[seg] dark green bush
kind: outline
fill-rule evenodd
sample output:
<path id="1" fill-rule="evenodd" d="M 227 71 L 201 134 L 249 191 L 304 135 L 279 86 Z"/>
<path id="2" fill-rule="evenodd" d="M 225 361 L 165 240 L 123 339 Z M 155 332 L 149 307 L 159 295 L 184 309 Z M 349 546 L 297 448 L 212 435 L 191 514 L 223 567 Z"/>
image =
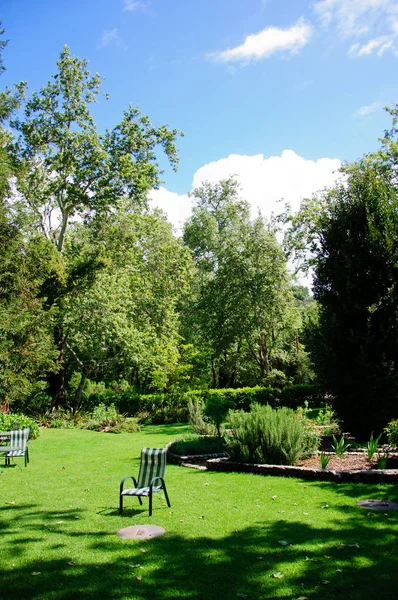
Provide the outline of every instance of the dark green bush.
<path id="1" fill-rule="evenodd" d="M 210 394 L 206 402 L 204 409 L 204 415 L 212 422 L 216 429 L 218 437 L 221 437 L 221 426 L 225 421 L 228 413 L 231 408 L 234 408 L 235 404 L 234 400 L 225 396 L 224 397 L 216 394 Z"/>
<path id="2" fill-rule="evenodd" d="M 0 412 L 0 431 L 9 431 L 14 428 L 14 424 L 18 424 L 18 428 L 30 427 L 30 432 L 29 437 L 32 439 L 36 439 L 39 435 L 39 428 L 37 423 L 32 419 L 28 417 L 21 413 L 4 413 Z"/>
<path id="3" fill-rule="evenodd" d="M 254 404 L 250 412 L 246 413 L 244 411 L 230 412 L 229 419 L 231 434 L 227 439 L 227 445 L 228 451 L 233 459 L 243 462 L 265 464 L 294 465 L 299 460 L 317 448 L 318 440 L 317 436 L 308 435 L 308 427 L 307 420 L 302 418 L 291 409 L 284 407 L 277 409 L 272 409 L 269 405 L 265 406 Z"/>
<path id="4" fill-rule="evenodd" d="M 288 386 L 282 389 L 279 396 L 281 405 L 295 409 L 307 402 L 309 407 L 321 406 L 325 399 L 325 395 L 320 386 L 308 384 L 302 384 L 298 385 L 294 385 Z"/>
<path id="5" fill-rule="evenodd" d="M 110 388 L 91 394 L 87 400 L 89 410 L 100 404 L 108 406 L 112 404 L 116 406 L 119 412 L 131 416 L 138 416 L 141 422 L 157 424 L 188 421 L 188 402 L 202 402 L 206 404 L 210 397 L 213 403 L 219 398 L 221 404 L 230 403 L 235 409 L 249 411 L 253 403 L 264 405 L 269 404 L 274 407 L 281 405 L 285 405 L 295 408 L 303 404 L 306 399 L 310 405 L 319 405 L 323 396 L 316 386 L 306 385 L 285 387 L 282 391 L 276 388 L 255 387 L 251 388 L 200 390 L 178 393 L 171 393 L 139 394 L 132 389 L 125 389 L 119 390 Z"/>
<path id="6" fill-rule="evenodd" d="M 390 421 L 384 430 L 387 434 L 387 438 L 390 445 L 398 446 L 398 419 L 397 419 Z"/>
<path id="7" fill-rule="evenodd" d="M 183 436 L 180 436 L 171 444 L 169 448 L 172 453 L 182 456 L 183 455 L 207 454 L 220 453 L 225 450 L 225 443 L 223 439 L 219 437 L 206 436 L 202 436 L 195 434 L 187 434 Z"/>

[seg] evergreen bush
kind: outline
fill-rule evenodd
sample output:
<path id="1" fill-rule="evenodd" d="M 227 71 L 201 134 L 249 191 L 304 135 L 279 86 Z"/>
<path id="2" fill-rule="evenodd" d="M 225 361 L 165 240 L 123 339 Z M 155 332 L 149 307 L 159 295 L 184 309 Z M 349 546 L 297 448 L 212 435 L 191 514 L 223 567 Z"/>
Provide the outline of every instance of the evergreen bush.
<path id="1" fill-rule="evenodd" d="M 274 409 L 268 405 L 264 406 L 254 404 L 250 412 L 246 413 L 244 411 L 230 412 L 229 419 L 231 434 L 227 439 L 228 451 L 232 459 L 244 462 L 265 464 L 292 465 L 305 456 L 316 450 L 318 443 L 318 437 L 314 435 L 308 435 L 308 426 L 307 421 L 299 416 L 291 409 L 285 407 Z"/>

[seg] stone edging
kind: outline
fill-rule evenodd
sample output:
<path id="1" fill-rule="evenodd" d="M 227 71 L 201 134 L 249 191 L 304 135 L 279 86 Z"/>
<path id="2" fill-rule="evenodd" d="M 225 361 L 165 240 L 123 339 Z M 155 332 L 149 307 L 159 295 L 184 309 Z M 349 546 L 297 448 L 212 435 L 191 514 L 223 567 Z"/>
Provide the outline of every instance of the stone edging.
<path id="1" fill-rule="evenodd" d="M 384 483 L 398 483 L 398 469 L 378 470 L 374 469 L 370 470 L 352 470 L 338 471 L 325 469 L 303 467 L 274 465 L 252 464 L 232 462 L 225 458 L 213 458 L 206 461 L 207 470 L 227 472 L 238 472 L 253 473 L 261 475 L 267 475 L 291 477 L 295 477 L 304 479 L 343 482 Z"/>

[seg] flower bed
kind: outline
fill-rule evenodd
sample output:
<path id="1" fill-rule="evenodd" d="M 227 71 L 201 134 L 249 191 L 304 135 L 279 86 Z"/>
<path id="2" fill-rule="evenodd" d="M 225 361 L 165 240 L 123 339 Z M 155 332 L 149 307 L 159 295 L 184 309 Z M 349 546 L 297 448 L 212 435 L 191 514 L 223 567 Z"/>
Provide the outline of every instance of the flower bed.
<path id="1" fill-rule="evenodd" d="M 385 483 L 398 483 L 398 469 L 375 469 L 371 468 L 353 469 L 323 469 L 315 467 L 303 466 L 290 466 L 240 463 L 231 461 L 226 458 L 213 458 L 206 461 L 206 465 L 209 470 L 220 471 L 229 471 L 253 473 L 261 475 L 268 475 L 294 477 L 312 480 L 323 480 L 341 482 Z"/>

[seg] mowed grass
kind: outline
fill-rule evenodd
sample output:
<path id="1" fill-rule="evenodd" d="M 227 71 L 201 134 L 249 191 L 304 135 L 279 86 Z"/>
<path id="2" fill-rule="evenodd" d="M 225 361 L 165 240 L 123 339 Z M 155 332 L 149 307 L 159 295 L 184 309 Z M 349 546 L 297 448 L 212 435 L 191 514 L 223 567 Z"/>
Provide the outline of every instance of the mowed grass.
<path id="1" fill-rule="evenodd" d="M 148 517 L 147 500 L 142 508 L 136 498 L 126 498 L 124 516 L 118 515 L 118 494 L 121 477 L 130 474 L 137 476 L 141 446 L 163 446 L 177 435 L 188 431 L 185 425 L 147 426 L 140 433 L 115 435 L 79 430 L 44 430 L 31 451 L 31 461 L 27 468 L 3 468 L 0 480 L 0 596 L 2 600 L 93 598 L 154 600 L 161 599 L 307 598 L 312 599 L 396 599 L 398 593 L 397 512 L 377 512 L 357 508 L 357 500 L 372 498 L 398 500 L 397 487 L 384 485 L 346 485 L 243 474 L 204 472 L 171 465 L 167 465 L 166 478 L 172 507 L 168 508 L 161 494 L 154 495 L 154 516 Z M 166 535 L 146 541 L 120 539 L 116 533 L 120 528 L 150 523 L 166 528 Z"/>

